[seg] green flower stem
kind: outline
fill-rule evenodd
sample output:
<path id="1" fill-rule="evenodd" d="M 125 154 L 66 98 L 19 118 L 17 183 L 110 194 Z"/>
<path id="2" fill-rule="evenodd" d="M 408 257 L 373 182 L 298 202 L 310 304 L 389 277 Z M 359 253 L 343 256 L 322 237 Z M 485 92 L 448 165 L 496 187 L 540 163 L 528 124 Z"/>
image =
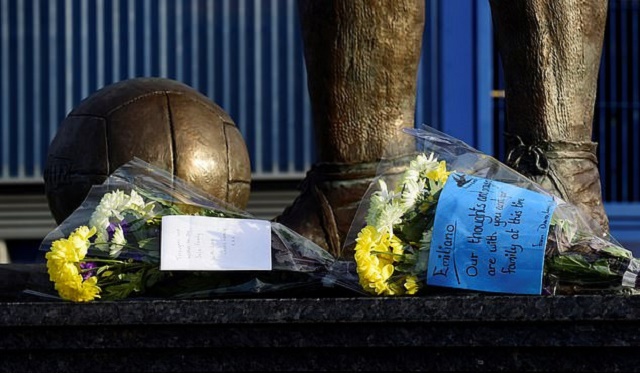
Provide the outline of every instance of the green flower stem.
<path id="1" fill-rule="evenodd" d="M 121 249 L 127 249 L 133 252 L 134 251 L 138 252 L 142 254 L 146 254 L 152 251 L 141 249 L 140 247 L 131 245 L 127 243 L 125 244 L 114 243 L 108 242 L 97 242 L 99 243 L 95 243 L 92 245 L 101 244 L 99 245 L 119 246 L 123 248 Z M 159 240 L 159 238 L 154 237 L 150 237 L 146 240 L 151 241 Z"/>
<path id="2" fill-rule="evenodd" d="M 121 260 L 110 259 L 92 258 L 86 258 L 82 261 L 86 262 L 90 262 L 107 263 L 122 264 L 124 264 L 127 263 Z"/>
<path id="3" fill-rule="evenodd" d="M 396 254 L 392 252 L 385 252 L 373 250 L 370 251 L 371 254 L 382 255 L 390 255 L 396 257 L 402 257 L 406 254 Z"/>

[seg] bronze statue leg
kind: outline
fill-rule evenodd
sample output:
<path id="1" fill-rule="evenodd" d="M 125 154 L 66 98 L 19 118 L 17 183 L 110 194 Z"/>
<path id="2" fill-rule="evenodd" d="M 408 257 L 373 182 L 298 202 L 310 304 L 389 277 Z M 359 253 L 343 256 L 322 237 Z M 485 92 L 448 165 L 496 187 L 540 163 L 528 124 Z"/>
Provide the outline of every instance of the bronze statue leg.
<path id="1" fill-rule="evenodd" d="M 601 189 L 596 154 L 596 144 L 591 141 L 594 106 L 607 10 L 607 0 L 566 0 L 558 1 L 536 0 L 517 1 L 511 0 L 490 0 L 494 26 L 503 63 L 506 83 L 507 129 L 512 138 L 508 163 L 527 176 L 535 180 L 564 199 L 580 207 L 608 231 L 608 222 L 602 203 Z"/>
<path id="2" fill-rule="evenodd" d="M 318 147 L 318 161 L 305 179 L 301 195 L 277 220 L 299 232 L 339 257 L 351 254 L 341 252 L 343 242 L 352 221 L 359 202 L 376 172 L 376 166 L 383 156 L 394 157 L 409 153 L 413 150 L 411 138 L 401 133 L 400 128 L 414 126 L 414 115 L 417 74 L 424 23 L 424 0 L 326 0 L 298 0 L 316 139 Z"/>

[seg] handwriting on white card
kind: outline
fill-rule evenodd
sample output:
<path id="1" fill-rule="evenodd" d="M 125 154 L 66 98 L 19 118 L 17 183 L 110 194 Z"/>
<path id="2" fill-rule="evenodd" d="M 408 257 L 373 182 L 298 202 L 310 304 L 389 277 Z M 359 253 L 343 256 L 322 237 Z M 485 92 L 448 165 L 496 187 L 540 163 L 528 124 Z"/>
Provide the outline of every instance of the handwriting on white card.
<path id="1" fill-rule="evenodd" d="M 212 270 L 271 270 L 271 230 L 270 222 L 263 220 L 174 215 L 163 217 L 161 229 L 161 255 L 160 270 L 199 270 L 203 271 Z"/>

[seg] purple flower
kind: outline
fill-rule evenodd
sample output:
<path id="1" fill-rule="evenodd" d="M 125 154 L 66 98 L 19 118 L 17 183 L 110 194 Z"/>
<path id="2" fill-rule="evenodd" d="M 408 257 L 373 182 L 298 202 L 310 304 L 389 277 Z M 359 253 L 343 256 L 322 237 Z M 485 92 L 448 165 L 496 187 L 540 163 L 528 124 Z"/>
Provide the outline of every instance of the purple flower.
<path id="1" fill-rule="evenodd" d="M 95 270 L 90 270 L 90 269 L 98 268 L 96 264 L 92 262 L 81 262 L 79 267 L 83 270 L 88 270 L 90 271 L 83 272 L 82 273 L 83 280 L 86 280 L 91 277 L 95 275 Z"/>
<path id="2" fill-rule="evenodd" d="M 118 227 L 121 227 L 122 230 L 124 235 L 126 235 L 128 231 L 129 225 L 127 221 L 123 219 L 123 220 L 116 223 L 112 222 L 111 221 L 108 227 L 107 226 L 108 240 L 110 241 L 112 240 L 115 232 Z"/>

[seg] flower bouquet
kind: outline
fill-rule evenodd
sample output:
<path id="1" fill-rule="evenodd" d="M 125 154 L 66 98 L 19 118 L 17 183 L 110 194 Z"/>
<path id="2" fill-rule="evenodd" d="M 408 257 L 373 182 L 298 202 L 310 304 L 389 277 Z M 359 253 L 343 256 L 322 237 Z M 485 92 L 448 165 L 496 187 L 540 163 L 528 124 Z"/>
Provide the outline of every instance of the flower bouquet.
<path id="1" fill-rule="evenodd" d="M 538 185 L 496 160 L 445 134 L 425 126 L 418 129 L 404 130 L 416 140 L 417 152 L 401 175 L 388 170 L 396 170 L 398 165 L 391 161 L 381 162 L 377 177 L 362 201 L 345 244 L 354 248 L 360 286 L 367 292 L 376 295 L 414 295 L 445 287 L 470 290 L 522 294 L 548 294 L 598 292 L 635 292 L 640 262 L 575 206 L 549 194 Z"/>
<path id="2" fill-rule="evenodd" d="M 94 186 L 80 207 L 44 239 L 40 249 L 46 252 L 45 257 L 49 277 L 60 298 L 77 302 L 89 302 L 97 299 L 114 300 L 137 296 L 192 298 L 270 294 L 300 290 L 309 295 L 309 290 L 334 286 L 358 292 L 356 275 L 351 262 L 338 261 L 323 249 L 280 224 L 255 219 L 249 214 L 216 200 L 169 174 L 138 159 L 134 159 L 117 170 L 101 185 Z"/>

